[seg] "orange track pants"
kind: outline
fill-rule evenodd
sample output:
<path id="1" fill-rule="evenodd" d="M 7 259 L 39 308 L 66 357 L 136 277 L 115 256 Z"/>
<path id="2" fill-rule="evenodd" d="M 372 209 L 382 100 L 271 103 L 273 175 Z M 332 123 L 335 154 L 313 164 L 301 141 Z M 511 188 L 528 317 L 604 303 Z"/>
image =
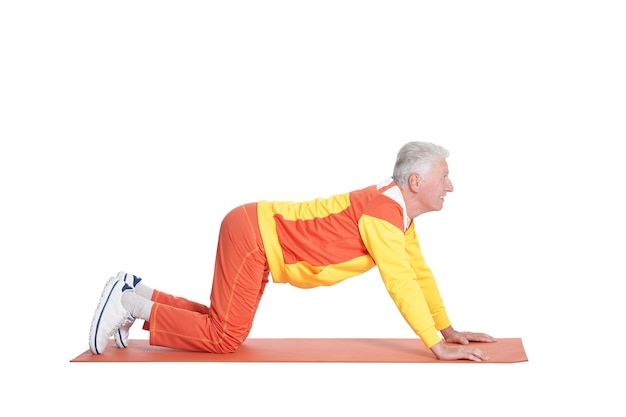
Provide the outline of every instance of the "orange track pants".
<path id="1" fill-rule="evenodd" d="M 233 209 L 222 221 L 217 249 L 212 287 L 209 306 L 154 290 L 152 299 L 155 303 L 152 309 L 149 321 L 143 326 L 150 331 L 150 344 L 182 350 L 221 353 L 234 352 L 248 336 L 264 289 L 268 281 L 269 270 L 258 225 L 256 202 Z"/>

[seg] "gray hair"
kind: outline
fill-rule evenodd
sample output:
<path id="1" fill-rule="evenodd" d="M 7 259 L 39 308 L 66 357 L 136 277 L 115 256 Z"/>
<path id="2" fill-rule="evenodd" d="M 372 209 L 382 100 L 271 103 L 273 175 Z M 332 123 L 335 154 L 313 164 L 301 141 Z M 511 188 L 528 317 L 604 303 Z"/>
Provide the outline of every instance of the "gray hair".
<path id="1" fill-rule="evenodd" d="M 421 177 L 425 179 L 432 169 L 436 162 L 442 159 L 446 159 L 449 155 L 449 151 L 441 146 L 431 143 L 414 141 L 407 143 L 399 150 L 393 172 L 393 178 L 398 186 L 403 186 L 407 184 L 409 175 L 413 173 L 417 173 Z"/>

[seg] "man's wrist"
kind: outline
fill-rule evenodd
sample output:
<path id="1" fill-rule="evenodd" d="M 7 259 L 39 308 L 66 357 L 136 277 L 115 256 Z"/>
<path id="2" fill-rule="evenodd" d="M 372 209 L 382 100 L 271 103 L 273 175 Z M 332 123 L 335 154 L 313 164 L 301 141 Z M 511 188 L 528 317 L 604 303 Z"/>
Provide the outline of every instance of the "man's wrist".
<path id="1" fill-rule="evenodd" d="M 450 326 L 446 328 L 441 330 L 440 332 L 444 338 L 444 339 L 448 339 L 449 335 L 450 337 L 454 331 L 455 330 L 451 327 L 453 326 Z"/>

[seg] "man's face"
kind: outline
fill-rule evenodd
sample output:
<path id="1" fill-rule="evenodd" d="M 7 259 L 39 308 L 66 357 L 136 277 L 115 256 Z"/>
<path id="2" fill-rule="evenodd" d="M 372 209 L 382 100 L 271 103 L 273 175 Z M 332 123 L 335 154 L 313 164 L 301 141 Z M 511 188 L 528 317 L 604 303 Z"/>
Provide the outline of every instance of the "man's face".
<path id="1" fill-rule="evenodd" d="M 448 192 L 452 192 L 454 189 L 448 175 L 449 173 L 447 161 L 443 159 L 437 162 L 426 179 L 422 178 L 419 187 L 418 200 L 425 211 L 440 211 L 443 207 L 444 198 Z"/>

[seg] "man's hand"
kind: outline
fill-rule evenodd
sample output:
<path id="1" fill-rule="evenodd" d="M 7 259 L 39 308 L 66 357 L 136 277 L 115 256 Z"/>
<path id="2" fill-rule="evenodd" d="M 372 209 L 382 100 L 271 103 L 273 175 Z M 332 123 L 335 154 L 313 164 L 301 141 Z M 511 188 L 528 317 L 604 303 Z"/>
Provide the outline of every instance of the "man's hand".
<path id="1" fill-rule="evenodd" d="M 439 360 L 458 360 L 465 359 L 479 362 L 489 360 L 489 356 L 485 354 L 478 348 L 465 346 L 450 346 L 441 341 L 431 347 L 431 350 Z"/>
<path id="2" fill-rule="evenodd" d="M 465 345 L 471 342 L 485 342 L 487 343 L 496 342 L 496 339 L 484 333 L 464 332 L 456 331 L 451 326 L 447 328 L 442 330 L 441 332 L 446 342 L 460 344 Z"/>
<path id="3" fill-rule="evenodd" d="M 446 345 L 443 341 L 431 347 L 431 350 L 439 360 L 456 360 L 465 359 L 477 361 L 489 360 L 489 357 L 478 348 L 466 346 L 454 346 Z M 487 343 L 496 342 L 496 339 L 484 333 L 462 332 L 454 330 L 451 326 L 442 330 L 441 333 L 443 335 L 445 342 L 466 345 L 470 342 L 485 342 Z"/>

